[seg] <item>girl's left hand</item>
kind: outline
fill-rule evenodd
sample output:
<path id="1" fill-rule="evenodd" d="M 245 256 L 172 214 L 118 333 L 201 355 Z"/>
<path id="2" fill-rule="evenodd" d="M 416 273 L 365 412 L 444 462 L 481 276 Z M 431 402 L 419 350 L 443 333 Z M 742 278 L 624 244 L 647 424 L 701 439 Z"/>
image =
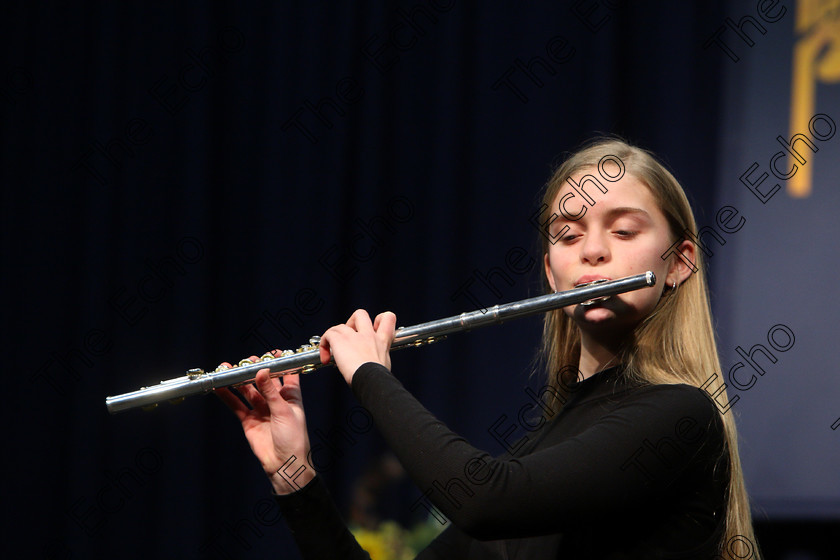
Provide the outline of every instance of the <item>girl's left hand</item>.
<path id="1" fill-rule="evenodd" d="M 319 346 L 321 362 L 325 364 L 329 362 L 331 355 L 346 382 L 350 385 L 354 374 L 361 365 L 368 362 L 376 362 L 390 370 L 390 348 L 395 336 L 396 315 L 390 312 L 380 313 L 372 323 L 366 310 L 356 310 L 346 323 L 329 328 L 321 337 Z"/>

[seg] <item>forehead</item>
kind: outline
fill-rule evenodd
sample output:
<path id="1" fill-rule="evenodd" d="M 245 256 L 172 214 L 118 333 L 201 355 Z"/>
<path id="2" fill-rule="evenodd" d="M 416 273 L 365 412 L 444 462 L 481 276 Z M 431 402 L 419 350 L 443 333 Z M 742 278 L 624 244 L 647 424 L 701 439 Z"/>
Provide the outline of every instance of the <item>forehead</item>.
<path id="1" fill-rule="evenodd" d="M 567 203 L 569 208 L 578 208 L 582 204 L 586 206 L 591 210 L 605 210 L 618 207 L 638 207 L 653 215 L 664 217 L 650 188 L 628 171 L 617 181 L 609 181 L 599 174 L 596 167 L 582 169 L 572 173 L 569 180 L 564 181 L 551 207 L 556 208 L 564 195 L 573 194 L 574 198 L 568 198 Z M 594 176 L 605 192 L 592 180 Z"/>

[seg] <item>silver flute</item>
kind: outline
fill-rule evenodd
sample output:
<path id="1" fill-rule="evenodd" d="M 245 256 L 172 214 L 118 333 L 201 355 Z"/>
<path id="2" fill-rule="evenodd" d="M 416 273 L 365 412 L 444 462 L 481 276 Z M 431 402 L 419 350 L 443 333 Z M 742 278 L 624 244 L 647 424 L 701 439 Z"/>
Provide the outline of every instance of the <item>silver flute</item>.
<path id="1" fill-rule="evenodd" d="M 614 295 L 656 285 L 654 272 L 649 272 L 616 280 L 598 280 L 581 285 L 569 290 L 495 306 L 396 330 L 391 350 L 412 346 L 417 347 L 445 338 L 447 335 L 493 324 L 499 324 L 508 319 L 524 317 L 576 304 L 590 306 Z M 243 360 L 235 367 L 221 366 L 208 373 L 201 369 L 189 369 L 185 376 L 163 381 L 153 387 L 144 387 L 136 391 L 106 398 L 106 406 L 111 414 L 138 407 L 153 408 L 164 401 L 177 402 L 188 396 L 207 393 L 217 388 L 239 386 L 253 382 L 258 371 L 267 368 L 272 377 L 301 373 L 308 373 L 322 365 L 319 352 L 319 337 L 312 337 L 308 344 L 293 350 L 286 350 L 277 355 L 266 353 L 256 361 Z"/>

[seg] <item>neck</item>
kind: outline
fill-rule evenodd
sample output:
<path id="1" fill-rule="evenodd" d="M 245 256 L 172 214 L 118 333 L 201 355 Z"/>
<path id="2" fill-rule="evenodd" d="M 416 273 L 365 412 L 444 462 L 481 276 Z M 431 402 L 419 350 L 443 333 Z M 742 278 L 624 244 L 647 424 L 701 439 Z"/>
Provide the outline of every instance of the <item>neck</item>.
<path id="1" fill-rule="evenodd" d="M 581 331 L 581 348 L 580 359 L 578 369 L 584 380 L 585 379 L 604 369 L 617 365 L 618 342 L 610 340 L 600 340 L 593 337 L 584 331 Z"/>

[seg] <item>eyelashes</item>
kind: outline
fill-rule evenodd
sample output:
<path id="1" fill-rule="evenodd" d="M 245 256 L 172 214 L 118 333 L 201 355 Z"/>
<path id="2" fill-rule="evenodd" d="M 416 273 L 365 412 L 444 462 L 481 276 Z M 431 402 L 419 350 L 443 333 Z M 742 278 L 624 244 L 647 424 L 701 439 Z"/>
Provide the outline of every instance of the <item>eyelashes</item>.
<path id="1" fill-rule="evenodd" d="M 641 232 L 632 230 L 615 230 L 611 232 L 616 236 L 621 239 L 633 239 Z M 560 241 L 567 242 L 571 242 L 579 238 L 584 234 L 568 234 L 559 238 Z"/>

